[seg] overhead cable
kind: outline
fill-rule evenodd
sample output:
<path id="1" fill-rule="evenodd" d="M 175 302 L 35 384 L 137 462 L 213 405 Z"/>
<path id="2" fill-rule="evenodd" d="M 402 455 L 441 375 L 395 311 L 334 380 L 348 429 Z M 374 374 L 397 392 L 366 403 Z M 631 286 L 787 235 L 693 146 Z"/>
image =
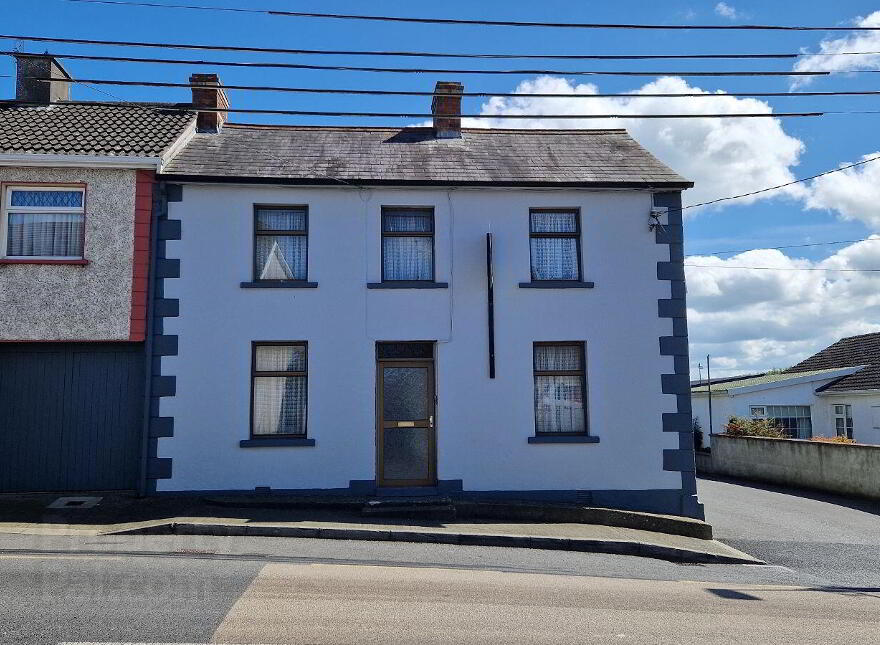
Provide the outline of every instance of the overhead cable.
<path id="1" fill-rule="evenodd" d="M 880 241 L 880 237 L 871 237 L 852 240 L 844 240 L 797 244 L 767 247 L 760 247 L 731 250 L 715 251 L 708 253 L 699 253 L 695 255 L 702 256 L 726 255 L 742 253 L 759 250 L 778 250 L 822 246 L 830 245 L 851 244 L 872 241 Z"/>
<path id="2" fill-rule="evenodd" d="M 187 103 L 159 104 L 77 101 L 65 101 L 64 105 L 95 105 L 105 107 L 140 107 L 150 110 L 160 109 L 205 112 L 263 114 L 305 116 L 382 118 L 433 118 L 433 113 L 415 112 L 319 111 L 315 110 L 263 109 L 237 108 L 207 108 Z M 444 114 L 444 117 L 457 118 L 492 119 L 546 119 L 559 120 L 563 119 L 582 120 L 613 119 L 682 119 L 705 118 L 766 118 L 789 117 L 815 117 L 824 116 L 824 112 L 795 112 L 791 113 L 733 113 L 711 114 L 628 114 L 620 113 L 596 114 Z M 37 106 L 43 104 L 6 100 L 0 102 L 0 106 L 18 107 Z"/>
<path id="3" fill-rule="evenodd" d="M 673 212 L 679 212 L 685 210 L 714 204 L 726 201 L 744 198 L 784 188 L 789 186 L 819 178 L 824 176 L 843 171 L 880 160 L 880 155 L 849 164 L 813 175 L 777 185 L 737 195 L 715 199 L 685 206 L 678 209 L 669 209 Z"/>
<path id="4" fill-rule="evenodd" d="M 720 269 L 764 270 L 765 271 L 771 270 L 778 271 L 813 271 L 836 272 L 880 272 L 880 269 L 870 268 L 872 269 L 849 269 L 814 267 L 777 267 L 755 266 L 735 266 L 727 265 L 721 266 L 684 263 L 684 267 L 695 268 Z"/>
<path id="5" fill-rule="evenodd" d="M 624 76 L 647 77 L 670 76 L 704 77 L 791 76 L 828 76 L 832 72 L 815 70 L 809 71 L 774 70 L 732 71 L 639 71 L 617 70 L 549 70 L 533 69 L 511 70 L 494 70 L 419 68 L 396 68 L 339 65 L 322 65 L 276 62 L 250 62 L 108 56 L 45 52 L 45 56 L 63 59 L 186 65 L 222 66 L 252 68 L 271 68 L 386 73 L 402 73 L 492 75 L 553 75 L 576 76 Z M 20 53 L 16 51 L 0 51 L 0 55 L 13 56 Z M 858 73 L 880 73 L 880 70 L 853 70 Z"/>
<path id="6" fill-rule="evenodd" d="M 628 99 L 649 98 L 712 98 L 735 97 L 806 97 L 849 96 L 873 96 L 880 95 L 880 90 L 858 91 L 813 91 L 779 92 L 667 93 L 529 93 L 476 91 L 446 94 L 442 92 L 424 91 L 338 88 L 312 88 L 279 86 L 233 85 L 222 84 L 223 90 L 236 90 L 301 93 L 393 96 L 425 96 L 444 95 L 470 97 L 541 98 L 624 98 Z M 33 80 L 48 82 L 75 83 L 87 83 L 101 85 L 182 88 L 203 87 L 186 82 L 166 82 L 139 80 L 101 79 L 66 79 L 27 77 Z"/>
<path id="7" fill-rule="evenodd" d="M 206 5 L 174 4 L 140 1 L 106 0 L 66 0 L 70 2 L 89 4 L 212 11 L 259 14 L 290 17 L 395 22 L 431 24 L 552 28 L 611 29 L 664 30 L 760 30 L 785 31 L 880 31 L 880 27 L 852 26 L 822 26 L 750 25 L 657 24 L 550 22 L 436 18 L 308 12 L 300 12 L 266 9 L 225 7 Z"/>
<path id="8" fill-rule="evenodd" d="M 724 53 L 670 54 L 509 54 L 408 51 L 305 49 L 182 43 L 106 40 L 48 37 L 28 35 L 0 34 L 0 39 L 22 41 L 122 47 L 133 47 L 214 51 L 308 55 L 378 56 L 477 59 L 594 60 L 676 60 L 699 59 L 713 60 L 750 59 L 795 59 L 801 57 L 878 55 L 880 52 L 870 51 L 839 52 L 834 54 L 822 52 L 818 53 L 797 52 L 791 53 Z"/>

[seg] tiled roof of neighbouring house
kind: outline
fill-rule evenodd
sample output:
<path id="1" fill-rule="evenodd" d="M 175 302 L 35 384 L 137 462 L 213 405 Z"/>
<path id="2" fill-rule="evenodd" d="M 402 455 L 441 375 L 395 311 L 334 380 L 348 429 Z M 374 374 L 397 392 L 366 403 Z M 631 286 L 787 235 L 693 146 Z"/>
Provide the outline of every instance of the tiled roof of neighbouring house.
<path id="1" fill-rule="evenodd" d="M 724 381 L 717 384 L 713 381 L 711 389 L 713 393 L 727 391 L 734 389 L 779 382 L 807 376 L 817 376 L 831 372 L 835 372 L 840 368 L 825 368 L 827 369 L 806 370 L 797 374 L 785 372 L 773 372 L 751 377 L 739 378 L 735 380 Z M 708 393 L 709 387 L 702 384 L 691 388 L 692 393 Z"/>
<path id="2" fill-rule="evenodd" d="M 841 339 L 823 350 L 788 369 L 786 373 L 798 373 L 811 370 L 866 365 L 867 367 L 849 376 L 845 376 L 822 387 L 818 391 L 842 391 L 880 389 L 880 333 L 870 333 Z"/>
<path id="3" fill-rule="evenodd" d="M 9 101 L 0 103 L 0 154 L 41 154 L 158 157 L 177 141 L 195 119 L 195 113 L 156 105 L 115 106 L 83 104 L 69 105 L 59 103 L 43 106 L 22 106 Z"/>
<path id="4" fill-rule="evenodd" d="M 458 185 L 478 184 L 564 186 L 651 186 L 682 189 L 692 185 L 645 150 L 623 130 L 531 130 L 463 129 L 461 138 L 436 139 L 431 128 L 317 127 L 293 127 L 226 124 L 219 134 L 197 134 L 163 171 L 165 175 L 227 179 L 247 178 L 257 181 L 302 183 L 435 184 Z"/>

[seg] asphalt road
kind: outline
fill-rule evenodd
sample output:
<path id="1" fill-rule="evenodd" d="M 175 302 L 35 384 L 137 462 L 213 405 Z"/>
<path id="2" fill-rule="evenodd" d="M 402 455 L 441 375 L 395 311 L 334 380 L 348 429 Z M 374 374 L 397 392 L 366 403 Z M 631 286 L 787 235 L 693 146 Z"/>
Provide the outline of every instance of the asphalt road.
<path id="1" fill-rule="evenodd" d="M 699 497 L 705 506 L 707 519 L 713 526 L 715 538 L 775 565 L 791 568 L 801 583 L 854 587 L 880 588 L 880 504 L 854 499 L 751 483 L 701 479 L 698 483 Z"/>
<path id="2" fill-rule="evenodd" d="M 300 539 L 151 536 L 76 537 L 0 535 L 0 644 L 29 643 L 468 643 L 749 643 L 880 643 L 880 514 L 849 500 L 816 499 L 792 492 L 703 480 L 699 489 L 718 537 L 769 562 L 769 566 L 727 565 L 686 565 L 634 557 L 518 549 Z"/>

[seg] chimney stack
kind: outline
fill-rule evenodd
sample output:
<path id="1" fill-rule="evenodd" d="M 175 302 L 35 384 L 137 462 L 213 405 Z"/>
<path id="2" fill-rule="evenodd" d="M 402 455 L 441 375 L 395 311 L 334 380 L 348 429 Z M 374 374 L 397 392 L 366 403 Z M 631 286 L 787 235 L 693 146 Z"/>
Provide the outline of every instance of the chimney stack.
<path id="1" fill-rule="evenodd" d="M 192 104 L 198 108 L 215 108 L 224 109 L 228 108 L 228 99 L 216 74 L 191 74 L 190 83 L 192 87 Z M 228 112 L 220 112 L 210 111 L 208 112 L 199 112 L 197 119 L 197 131 L 214 133 L 218 132 L 227 119 Z"/>
<path id="2" fill-rule="evenodd" d="M 70 83 L 41 80 L 38 79 L 65 79 L 72 80 L 72 78 L 58 61 L 49 54 L 37 54 L 15 53 L 17 69 L 16 84 L 16 101 L 31 103 L 47 104 L 70 100 Z"/>
<path id="3" fill-rule="evenodd" d="M 461 138 L 461 101 L 464 88 L 460 82 L 451 82 L 437 81 L 432 102 L 433 127 L 435 138 Z"/>

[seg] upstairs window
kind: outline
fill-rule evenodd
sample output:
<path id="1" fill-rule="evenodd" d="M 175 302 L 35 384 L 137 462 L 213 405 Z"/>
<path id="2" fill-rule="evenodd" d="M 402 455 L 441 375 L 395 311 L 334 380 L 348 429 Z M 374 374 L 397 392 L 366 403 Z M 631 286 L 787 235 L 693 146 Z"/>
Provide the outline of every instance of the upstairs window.
<path id="1" fill-rule="evenodd" d="M 395 281 L 415 281 L 430 282 L 434 280 L 434 214 L 431 208 L 416 209 L 412 208 L 382 208 L 382 282 Z"/>
<path id="2" fill-rule="evenodd" d="M 535 343 L 533 349 L 534 371 L 534 394 L 536 431 L 536 435 L 583 435 L 587 433 L 586 412 L 586 384 L 584 343 L 579 342 L 572 343 Z"/>
<path id="3" fill-rule="evenodd" d="M 580 256 L 580 219 L 578 210 L 546 209 L 531 209 L 530 214 L 530 240 L 531 280 L 536 281 L 579 281 L 581 277 Z"/>
<path id="4" fill-rule="evenodd" d="M 260 206 L 255 208 L 255 234 L 254 277 L 255 281 L 307 281 L 308 225 L 308 214 L 305 206 L 269 207 Z"/>
<path id="5" fill-rule="evenodd" d="M 82 259 L 84 242 L 84 188 L 54 187 L 12 187 L 6 189 L 2 226 L 0 232 L 3 237 L 2 251 L 5 257 L 15 259 Z"/>

